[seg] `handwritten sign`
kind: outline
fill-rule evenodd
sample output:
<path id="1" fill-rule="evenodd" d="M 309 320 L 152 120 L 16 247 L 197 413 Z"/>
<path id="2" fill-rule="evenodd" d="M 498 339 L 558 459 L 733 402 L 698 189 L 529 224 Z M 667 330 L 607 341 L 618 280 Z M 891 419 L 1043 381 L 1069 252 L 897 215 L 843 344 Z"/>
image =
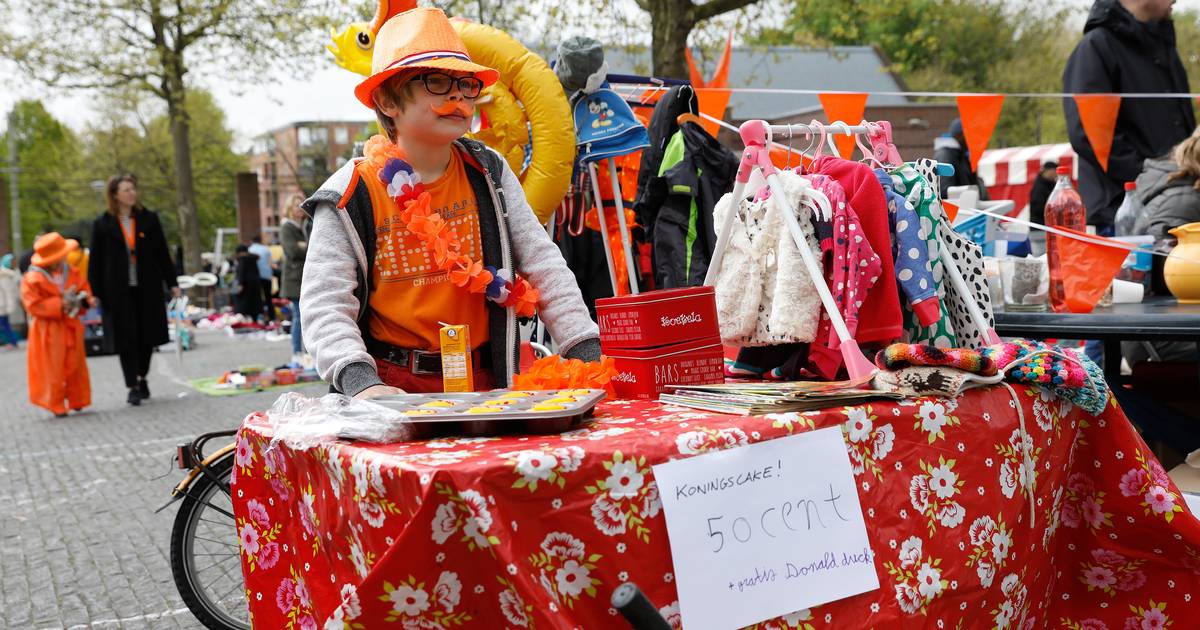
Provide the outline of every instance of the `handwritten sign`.
<path id="1" fill-rule="evenodd" d="M 840 428 L 834 427 L 653 466 L 665 513 L 684 628 L 724 630 L 737 628 L 879 588 L 879 584 L 854 479 Z"/>

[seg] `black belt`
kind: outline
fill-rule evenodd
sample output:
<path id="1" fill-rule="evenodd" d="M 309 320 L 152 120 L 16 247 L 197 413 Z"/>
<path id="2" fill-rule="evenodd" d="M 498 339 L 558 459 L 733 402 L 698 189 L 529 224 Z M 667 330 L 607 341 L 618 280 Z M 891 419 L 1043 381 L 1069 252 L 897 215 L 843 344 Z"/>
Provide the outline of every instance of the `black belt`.
<path id="1" fill-rule="evenodd" d="M 366 342 L 367 352 L 377 359 L 385 361 L 401 367 L 411 367 L 413 373 L 419 375 L 442 374 L 441 354 L 437 352 L 432 352 L 402 348 L 373 339 Z M 490 344 L 484 344 L 472 352 L 472 361 L 473 369 L 482 370 L 491 369 L 492 363 L 491 357 Z"/>

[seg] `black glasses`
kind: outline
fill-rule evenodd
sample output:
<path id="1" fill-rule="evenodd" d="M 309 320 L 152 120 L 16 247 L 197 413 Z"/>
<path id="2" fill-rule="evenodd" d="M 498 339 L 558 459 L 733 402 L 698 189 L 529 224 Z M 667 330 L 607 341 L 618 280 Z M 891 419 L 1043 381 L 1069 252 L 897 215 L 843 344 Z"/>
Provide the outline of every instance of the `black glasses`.
<path id="1" fill-rule="evenodd" d="M 435 72 L 420 75 L 419 78 L 430 95 L 448 95 L 456 84 L 463 97 L 468 98 L 475 98 L 479 96 L 484 86 L 483 81 L 473 76 L 455 77 L 444 73 Z"/>

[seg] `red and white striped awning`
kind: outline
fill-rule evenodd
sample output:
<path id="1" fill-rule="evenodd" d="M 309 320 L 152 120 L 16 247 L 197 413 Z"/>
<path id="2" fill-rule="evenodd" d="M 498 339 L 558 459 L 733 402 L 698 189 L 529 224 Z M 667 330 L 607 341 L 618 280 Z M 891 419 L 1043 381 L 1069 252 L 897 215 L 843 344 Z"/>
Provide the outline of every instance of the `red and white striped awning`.
<path id="1" fill-rule="evenodd" d="M 998 149 L 985 151 L 980 160 L 977 174 L 988 190 L 990 198 L 994 200 L 1012 200 L 1015 205 L 1009 216 L 1020 216 L 1027 207 L 1033 183 L 1037 177 L 1043 163 L 1053 161 L 1062 166 L 1070 166 L 1072 170 L 1072 179 L 1077 181 L 1078 173 L 1076 155 L 1070 144 L 1058 144 Z"/>
<path id="2" fill-rule="evenodd" d="M 1074 151 L 1069 143 L 1041 145 L 988 150 L 984 152 L 980 160 L 977 173 L 986 186 L 1019 186 L 1032 183 L 1044 162 L 1053 161 L 1059 164 L 1072 166 L 1072 179 L 1077 179 L 1077 168 Z"/>

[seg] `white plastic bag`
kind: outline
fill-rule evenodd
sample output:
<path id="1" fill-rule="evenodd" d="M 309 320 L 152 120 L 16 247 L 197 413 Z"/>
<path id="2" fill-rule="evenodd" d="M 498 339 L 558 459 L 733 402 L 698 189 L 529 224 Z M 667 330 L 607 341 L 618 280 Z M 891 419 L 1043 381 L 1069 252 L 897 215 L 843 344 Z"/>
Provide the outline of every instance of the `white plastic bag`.
<path id="1" fill-rule="evenodd" d="M 281 395 L 267 412 L 273 436 L 269 448 L 280 442 L 294 449 L 306 450 L 319 443 L 342 438 L 377 443 L 386 443 L 403 441 L 412 437 L 412 426 L 404 413 L 367 401 L 332 393 L 316 398 L 310 398 L 295 392 L 289 392 Z"/>

